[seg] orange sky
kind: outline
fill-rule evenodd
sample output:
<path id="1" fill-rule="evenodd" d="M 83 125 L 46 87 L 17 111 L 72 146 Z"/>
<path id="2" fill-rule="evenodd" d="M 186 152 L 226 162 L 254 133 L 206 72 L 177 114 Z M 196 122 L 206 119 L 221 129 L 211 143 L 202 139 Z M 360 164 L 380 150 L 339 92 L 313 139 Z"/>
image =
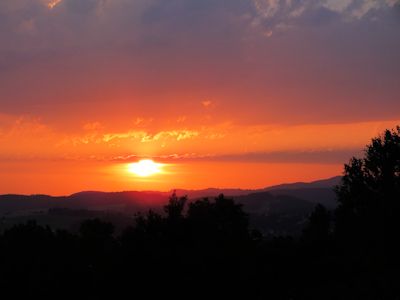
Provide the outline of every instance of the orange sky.
<path id="1" fill-rule="evenodd" d="M 134 125 L 125 131 L 110 132 L 99 123 L 84 124 L 80 133 L 71 135 L 57 132 L 37 120 L 21 119 L 12 122 L 3 117 L 3 122 L 9 122 L 1 136 L 3 160 L 1 160 L 0 193 L 49 193 L 57 195 L 68 194 L 83 190 L 117 191 L 122 190 L 169 190 L 175 188 L 197 189 L 211 187 L 235 187 L 255 189 L 284 182 L 309 181 L 341 174 L 344 164 L 354 155 L 360 155 L 362 149 L 372 136 L 376 136 L 386 128 L 393 128 L 399 121 L 312 125 L 275 126 L 251 126 L 226 123 L 208 127 L 185 127 L 182 120 L 176 121 L 176 129 L 157 131 Z M 144 158 L 151 158 L 155 161 L 165 164 L 160 174 L 144 178 L 128 172 L 127 165 Z"/>
<path id="2" fill-rule="evenodd" d="M 200 1 L 196 0 L 79 1 L 75 0 L 15 0 L 0 2 L 0 125 L 0 193 L 42 193 L 58 195 L 87 190 L 117 191 L 122 190 L 169 190 L 175 188 L 195 189 L 213 187 L 259 188 L 285 182 L 316 180 L 341 174 L 344 164 L 354 155 L 361 155 L 365 145 L 384 130 L 400 124 L 400 85 L 398 52 L 400 53 L 399 6 L 396 1 L 342 0 L 306 1 L 233 0 Z M 165 165 L 162 173 L 146 178 L 140 178 L 127 171 L 127 165 L 144 158 L 150 158 Z"/>

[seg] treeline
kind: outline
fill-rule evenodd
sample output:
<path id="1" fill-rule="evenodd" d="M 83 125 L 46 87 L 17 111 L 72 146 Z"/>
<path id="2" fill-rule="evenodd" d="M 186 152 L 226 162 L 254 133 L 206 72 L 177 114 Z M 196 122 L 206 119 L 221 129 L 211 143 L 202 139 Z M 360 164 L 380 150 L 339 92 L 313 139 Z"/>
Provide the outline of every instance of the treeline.
<path id="1" fill-rule="evenodd" d="M 310 216 L 301 238 L 263 236 L 256 230 L 249 228 L 249 220 L 240 205 L 222 195 L 212 200 L 205 199 L 189 203 L 186 197 L 177 197 L 174 193 L 162 213 L 149 212 L 135 217 L 133 226 L 127 228 L 120 234 L 116 235 L 112 224 L 96 219 L 83 222 L 78 233 L 59 230 L 55 231 L 32 222 L 15 226 L 0 235 L 0 288 L 4 295 L 10 293 L 14 296 L 36 296 L 58 298 L 165 299 L 400 299 L 398 280 L 400 268 L 398 252 L 400 212 L 400 128 L 394 131 L 387 131 L 367 146 L 364 159 L 353 158 L 345 167 L 343 180 L 336 190 L 339 204 L 333 213 L 318 205 Z"/>

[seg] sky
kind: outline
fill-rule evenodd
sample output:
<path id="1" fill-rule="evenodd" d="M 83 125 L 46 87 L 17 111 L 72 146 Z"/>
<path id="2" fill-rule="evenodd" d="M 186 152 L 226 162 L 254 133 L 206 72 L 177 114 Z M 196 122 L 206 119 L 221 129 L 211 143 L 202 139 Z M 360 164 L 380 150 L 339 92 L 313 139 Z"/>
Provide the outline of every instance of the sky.
<path id="1" fill-rule="evenodd" d="M 59 195 L 86 190 L 118 191 L 123 190 L 169 190 L 175 188 L 197 189 L 211 187 L 259 188 L 285 182 L 308 181 L 340 175 L 344 165 L 353 156 L 360 156 L 366 144 L 385 129 L 400 125 L 400 2 L 395 0 L 98 0 L 1 0 L 0 5 L 0 193 L 48 194 Z M 144 178 L 128 172 L 130 163 L 149 158 L 163 165 L 161 173 Z"/>

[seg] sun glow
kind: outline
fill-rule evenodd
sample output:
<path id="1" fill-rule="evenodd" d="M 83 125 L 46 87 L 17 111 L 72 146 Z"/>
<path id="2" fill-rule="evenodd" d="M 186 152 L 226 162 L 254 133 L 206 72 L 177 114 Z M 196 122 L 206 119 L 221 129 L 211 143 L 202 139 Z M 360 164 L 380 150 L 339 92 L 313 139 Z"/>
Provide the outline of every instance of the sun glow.
<path id="1" fill-rule="evenodd" d="M 162 169 L 162 164 L 158 163 L 155 163 L 153 160 L 149 159 L 144 159 L 146 160 L 141 160 L 138 162 L 129 164 L 128 166 L 128 170 L 129 172 L 141 177 L 147 177 L 162 172 L 161 167 Z"/>

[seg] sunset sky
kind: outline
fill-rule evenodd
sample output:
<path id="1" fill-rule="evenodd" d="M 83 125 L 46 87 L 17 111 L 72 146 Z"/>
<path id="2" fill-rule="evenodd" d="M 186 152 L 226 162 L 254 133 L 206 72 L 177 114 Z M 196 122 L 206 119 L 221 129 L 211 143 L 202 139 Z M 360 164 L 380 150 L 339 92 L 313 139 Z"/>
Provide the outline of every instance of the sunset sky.
<path id="1" fill-rule="evenodd" d="M 0 194 L 10 193 L 63 195 L 85 190 L 117 191 L 126 190 L 169 190 L 175 188 L 197 189 L 211 187 L 259 188 L 284 182 L 309 181 L 339 175 L 351 156 L 362 154 L 363 147 L 382 130 L 400 125 L 400 2 L 395 0 L 0 0 Z M 151 159 L 160 164 L 160 173 L 144 178 L 130 171 L 130 164 L 142 159 Z"/>

